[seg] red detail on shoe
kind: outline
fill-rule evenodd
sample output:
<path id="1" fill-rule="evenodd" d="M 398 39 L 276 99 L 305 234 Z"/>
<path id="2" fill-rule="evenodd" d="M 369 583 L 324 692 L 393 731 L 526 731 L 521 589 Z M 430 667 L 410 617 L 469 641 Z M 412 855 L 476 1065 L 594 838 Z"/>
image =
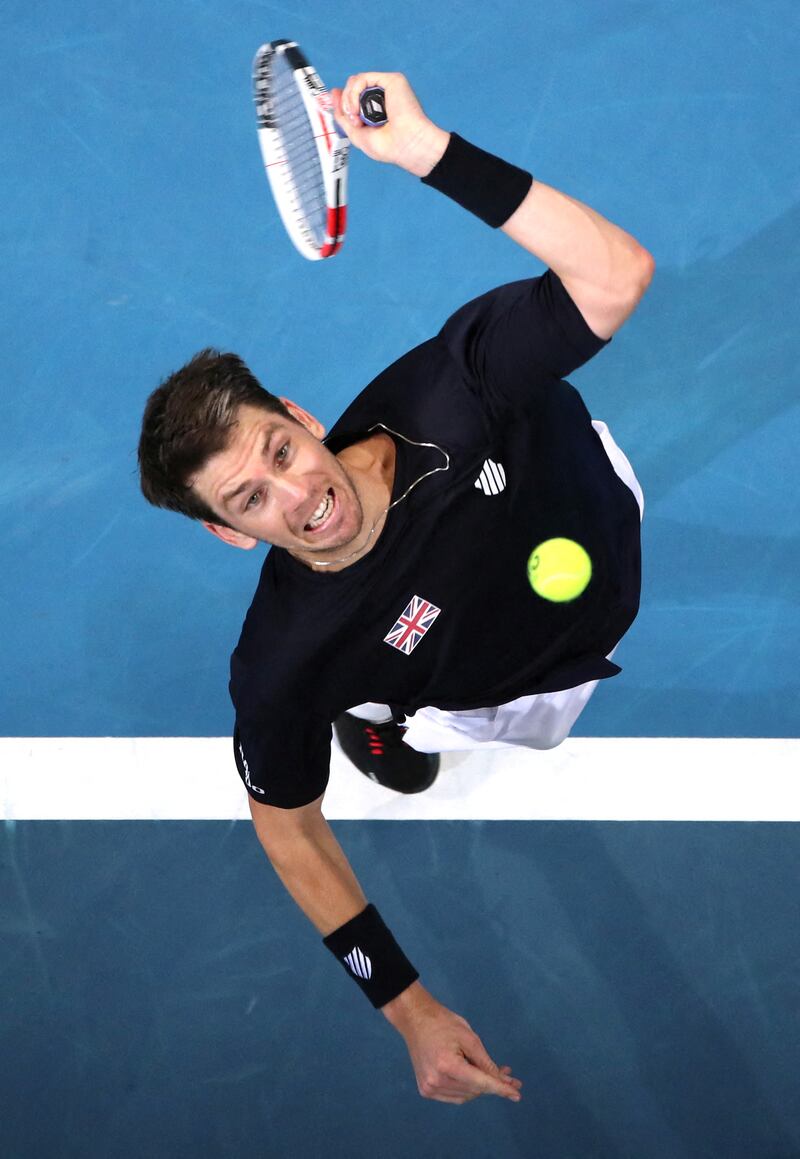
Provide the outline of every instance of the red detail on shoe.
<path id="1" fill-rule="evenodd" d="M 368 726 L 365 728 L 371 752 L 376 755 L 383 755 L 384 749 L 384 745 L 382 740 L 375 730 Z"/>

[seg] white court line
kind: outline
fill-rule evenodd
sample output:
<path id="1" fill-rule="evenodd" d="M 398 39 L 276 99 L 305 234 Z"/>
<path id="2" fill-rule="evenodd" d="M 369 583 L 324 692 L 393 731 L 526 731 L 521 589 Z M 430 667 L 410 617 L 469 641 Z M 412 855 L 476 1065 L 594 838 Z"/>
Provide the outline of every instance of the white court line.
<path id="1" fill-rule="evenodd" d="M 597 820 L 800 821 L 800 739 L 570 738 L 556 749 L 537 753 L 522 749 L 472 751 L 445 754 L 437 782 L 426 793 L 405 797 L 375 785 L 352 768 L 335 745 L 324 812 L 328 819 L 455 820 Z M 233 765 L 231 740 L 227 738 L 0 738 L 0 801 L 4 820 L 189 820 L 250 818 L 245 792 Z"/>

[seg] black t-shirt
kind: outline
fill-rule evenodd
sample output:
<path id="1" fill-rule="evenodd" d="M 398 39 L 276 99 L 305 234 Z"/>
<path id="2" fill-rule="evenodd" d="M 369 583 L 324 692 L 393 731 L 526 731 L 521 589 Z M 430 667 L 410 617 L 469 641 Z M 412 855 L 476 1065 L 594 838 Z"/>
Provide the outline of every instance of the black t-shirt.
<path id="1" fill-rule="evenodd" d="M 341 416 L 324 442 L 335 454 L 377 429 L 392 432 L 397 451 L 393 501 L 421 476 L 450 460 L 448 469 L 425 477 L 389 514 L 372 551 L 339 572 L 313 571 L 282 549 L 270 549 L 231 664 L 231 694 L 236 710 L 234 749 L 240 774 L 254 799 L 285 809 L 305 805 L 323 794 L 329 777 L 331 722 L 346 709 L 367 701 L 390 704 L 397 717 L 428 705 L 448 710 L 496 706 L 528 694 L 565 689 L 621 670 L 605 658 L 637 616 L 640 586 L 640 515 L 634 495 L 615 473 L 580 395 L 563 378 L 603 348 L 555 274 L 507 284 L 470 302 L 450 317 L 438 335 L 407 353 L 370 383 Z M 537 543 L 562 536 L 581 542 L 592 558 L 592 580 L 580 598 L 560 605 L 534 595 L 527 579 L 527 560 Z"/>

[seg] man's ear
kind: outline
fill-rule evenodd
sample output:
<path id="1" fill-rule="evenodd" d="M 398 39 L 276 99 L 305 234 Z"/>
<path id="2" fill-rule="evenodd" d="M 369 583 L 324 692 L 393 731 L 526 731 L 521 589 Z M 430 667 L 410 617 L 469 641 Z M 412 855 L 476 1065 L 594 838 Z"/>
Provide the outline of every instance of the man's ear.
<path id="1" fill-rule="evenodd" d="M 224 525 L 214 523 L 207 521 L 202 521 L 203 527 L 212 534 L 224 542 L 232 546 L 245 550 L 250 550 L 257 546 L 259 541 L 255 538 L 244 534 Z"/>
<path id="2" fill-rule="evenodd" d="M 321 440 L 325 433 L 325 428 L 322 423 L 293 401 L 280 395 L 280 400 L 289 411 L 293 418 L 306 427 L 312 435 Z"/>

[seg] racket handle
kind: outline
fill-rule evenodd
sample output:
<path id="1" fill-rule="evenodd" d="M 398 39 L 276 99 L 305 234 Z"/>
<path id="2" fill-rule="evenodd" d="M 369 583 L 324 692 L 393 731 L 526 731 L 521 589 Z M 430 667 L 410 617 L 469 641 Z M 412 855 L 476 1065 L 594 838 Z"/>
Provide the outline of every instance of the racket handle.
<path id="1" fill-rule="evenodd" d="M 382 87 L 373 86 L 363 90 L 359 98 L 360 114 L 361 121 L 368 127 L 379 127 L 387 123 L 387 118 L 385 106 L 385 91 Z"/>

